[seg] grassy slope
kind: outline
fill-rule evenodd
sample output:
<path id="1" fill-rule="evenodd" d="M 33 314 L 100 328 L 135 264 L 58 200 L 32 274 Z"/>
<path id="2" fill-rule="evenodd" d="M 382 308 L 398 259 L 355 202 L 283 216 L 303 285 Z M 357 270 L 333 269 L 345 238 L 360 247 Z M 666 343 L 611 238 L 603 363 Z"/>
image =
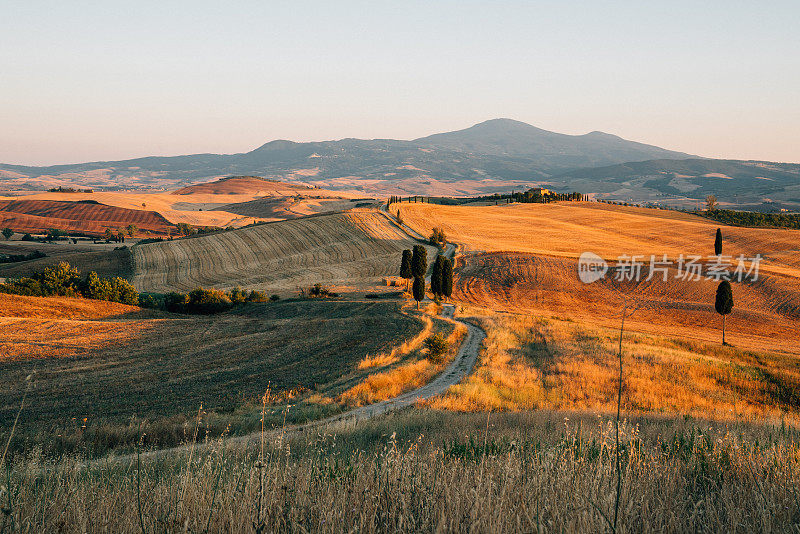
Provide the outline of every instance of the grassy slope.
<path id="1" fill-rule="evenodd" d="M 619 331 L 586 321 L 579 322 L 556 317 L 498 314 L 479 315 L 481 310 L 467 309 L 486 330 L 488 336 L 475 371 L 461 384 L 451 387 L 446 395 L 430 402 L 432 407 L 461 411 L 551 409 L 612 413 L 616 410 L 618 367 L 617 351 Z M 728 347 L 674 337 L 627 333 L 624 345 L 624 384 L 623 407 L 626 413 L 684 414 L 720 420 L 779 420 L 786 417 L 800 423 L 800 363 L 796 356 Z"/>
<path id="2" fill-rule="evenodd" d="M 65 242 L 45 243 L 14 241 L 0 241 L 0 253 L 7 254 L 28 254 L 34 251 L 44 252 L 48 257 L 20 262 L 0 264 L 0 277 L 7 278 L 14 278 L 28 276 L 47 267 L 64 261 L 77 268 L 84 274 L 95 270 L 100 276 L 129 278 L 133 273 L 133 258 L 130 248 L 114 250 L 119 245 L 98 245 L 88 244 L 82 241 L 75 245 Z"/>
<path id="3" fill-rule="evenodd" d="M 64 439 L 72 438 L 83 417 L 98 436 L 118 433 L 116 429 L 102 430 L 102 426 L 126 426 L 133 416 L 150 423 L 150 443 L 170 444 L 179 438 L 183 422 L 202 404 L 206 411 L 234 412 L 234 417 L 216 418 L 216 433 L 232 422 L 241 432 L 255 429 L 258 423 L 256 403 L 269 387 L 275 396 L 315 393 L 318 403 L 331 404 L 330 397 L 359 382 L 370 370 L 357 367 L 365 357 L 387 351 L 418 333 L 421 321 L 401 312 L 397 302 L 296 301 L 249 305 L 212 317 L 185 316 L 141 311 L 137 308 L 73 299 L 14 299 L 14 315 L 0 318 L 0 342 L 8 356 L 0 360 L 0 372 L 4 378 L 0 388 L 0 428 L 8 429 L 25 389 L 25 377 L 35 370 L 34 388 L 22 416 L 22 435 L 47 435 L 51 428 L 63 429 Z M 137 427 L 129 429 L 135 440 Z"/>

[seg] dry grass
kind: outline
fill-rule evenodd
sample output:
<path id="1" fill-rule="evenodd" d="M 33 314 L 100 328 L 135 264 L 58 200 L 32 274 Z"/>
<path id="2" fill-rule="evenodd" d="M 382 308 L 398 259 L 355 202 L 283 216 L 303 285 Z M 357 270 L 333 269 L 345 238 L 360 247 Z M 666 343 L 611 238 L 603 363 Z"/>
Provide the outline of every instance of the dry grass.
<path id="1" fill-rule="evenodd" d="M 262 290 L 297 293 L 297 288 L 319 282 L 335 286 L 337 291 L 358 288 L 372 288 L 381 284 L 383 277 L 395 274 L 399 269 L 401 251 L 415 244 L 408 236 L 388 222 L 385 217 L 373 211 L 357 211 L 273 223 L 217 234 L 187 239 L 143 245 L 134 248 L 135 272 L 133 282 L 137 289 L 160 292 L 204 286 L 227 288 L 238 286 Z"/>
<path id="2" fill-rule="evenodd" d="M 358 368 L 371 368 L 379 372 L 371 374 L 359 383 L 345 391 L 339 396 L 338 401 L 348 407 L 362 406 L 396 397 L 405 392 L 421 387 L 440 373 L 455 356 L 466 329 L 454 321 L 432 318 L 429 314 L 438 312 L 438 307 L 432 306 L 423 317 L 427 325 L 420 334 L 397 348 L 386 358 L 372 358 L 363 360 Z M 422 344 L 429 336 L 437 333 L 446 336 L 450 349 L 447 355 L 439 361 L 431 361 L 427 356 L 426 349 L 422 349 Z"/>
<path id="3" fill-rule="evenodd" d="M 5 434 L 19 407 L 26 377 L 36 370 L 34 386 L 20 422 L 19 436 L 54 450 L 89 449 L 94 455 L 117 446 L 129 446 L 137 440 L 137 429 L 147 433 L 147 444 L 169 446 L 183 441 L 186 424 L 201 405 L 209 413 L 207 431 L 216 436 L 228 426 L 238 435 L 256 430 L 259 421 L 258 398 L 270 387 L 274 396 L 290 392 L 298 408 L 291 412 L 290 422 L 312 419 L 340 410 L 328 400 L 363 380 L 370 370 L 359 370 L 359 362 L 368 354 L 390 352 L 393 347 L 416 335 L 423 327 L 421 320 L 402 313 L 397 302 L 286 301 L 243 306 L 219 315 L 198 317 L 145 311 L 123 305 L 77 299 L 0 296 L 0 345 L 4 353 L 0 363 L 0 440 Z M 280 422 L 280 413 L 270 419 Z M 86 417 L 87 428 L 79 428 Z"/>
<path id="4" fill-rule="evenodd" d="M 618 323 L 620 292 L 634 296 L 643 306 L 630 321 L 629 328 L 637 331 L 707 342 L 719 342 L 721 322 L 713 307 L 717 283 L 708 280 L 686 281 L 674 279 L 674 269 L 667 283 L 658 277 L 635 284 L 622 284 L 608 278 L 588 285 L 577 280 L 577 259 L 518 253 L 488 253 L 459 257 L 455 294 L 459 300 L 483 307 L 514 312 L 524 312 L 547 316 L 555 314 L 605 326 L 614 326 Z M 788 339 L 800 339 L 800 279 L 763 273 L 756 282 L 733 283 L 734 309 L 727 322 L 730 342 L 742 348 L 800 354 L 800 345 L 784 342 Z"/>
<path id="5" fill-rule="evenodd" d="M 476 370 L 465 381 L 450 388 L 445 395 L 429 402 L 433 407 L 459 411 L 544 409 L 587 410 L 610 413 L 616 409 L 617 375 L 616 347 L 618 330 L 553 317 L 519 316 L 494 314 L 477 319 L 488 333 Z M 651 413 L 682 414 L 721 420 L 800 419 L 800 364 L 796 357 L 643 334 L 626 334 L 624 347 L 625 369 L 624 374 L 623 409 L 629 413 Z"/>
<path id="6" fill-rule="evenodd" d="M 705 257 L 712 254 L 716 228 L 721 227 L 725 241 L 724 254 L 752 257 L 757 253 L 763 255 L 762 270 L 778 274 L 800 276 L 800 251 L 797 246 L 800 231 L 784 229 L 763 229 L 730 227 L 692 215 L 669 211 L 608 205 L 594 202 L 566 202 L 549 204 L 515 204 L 504 206 L 444 206 L 427 204 L 403 203 L 401 208 L 405 223 L 423 235 L 429 236 L 433 227 L 444 227 L 447 238 L 463 246 L 462 252 L 516 251 L 575 258 L 585 251 L 591 251 L 608 260 L 615 260 L 620 254 L 667 255 L 671 259 L 683 254 L 699 254 Z"/>
<path id="7" fill-rule="evenodd" d="M 218 441 L 184 455 L 87 466 L 77 458 L 53 464 L 33 452 L 13 463 L 2 499 L 10 513 L 2 520 L 16 531 L 110 532 L 254 532 L 261 527 L 271 532 L 598 532 L 608 530 L 604 516 L 611 516 L 615 494 L 613 425 L 605 419 L 545 413 L 517 416 L 460 415 L 425 412 L 379 419 L 352 430 L 341 430 L 280 440 L 266 448 L 262 461 L 256 447 L 243 448 Z M 622 426 L 622 485 L 619 532 L 720 532 L 791 531 L 798 526 L 799 451 L 795 431 L 741 426 L 728 427 L 664 419 L 633 421 Z"/>

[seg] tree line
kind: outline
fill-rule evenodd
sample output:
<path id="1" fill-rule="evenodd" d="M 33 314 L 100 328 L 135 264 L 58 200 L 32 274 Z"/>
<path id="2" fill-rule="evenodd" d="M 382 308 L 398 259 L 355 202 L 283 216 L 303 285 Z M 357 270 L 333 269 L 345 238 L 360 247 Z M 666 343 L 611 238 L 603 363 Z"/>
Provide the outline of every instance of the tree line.
<path id="1" fill-rule="evenodd" d="M 406 291 L 408 291 L 409 281 L 414 280 L 411 284 L 412 295 L 417 302 L 417 310 L 420 301 L 424 300 L 426 292 L 426 275 L 428 266 L 427 259 L 427 249 L 421 245 L 415 245 L 412 250 L 403 250 L 400 269 L 400 277 L 406 280 Z M 452 295 L 453 281 L 453 261 L 438 253 L 434 263 L 431 276 L 430 290 L 436 299 L 447 298 Z"/>
<path id="2" fill-rule="evenodd" d="M 523 192 L 513 192 L 509 193 L 456 198 L 450 197 L 428 197 L 415 195 L 406 197 L 400 196 L 389 196 L 386 204 L 387 210 L 392 204 L 405 202 L 414 203 L 444 204 L 448 205 L 472 202 L 481 202 L 510 203 L 514 202 L 525 203 L 546 203 L 558 201 L 580 201 L 587 200 L 588 196 L 579 192 L 558 193 L 537 188 L 533 188 Z"/>

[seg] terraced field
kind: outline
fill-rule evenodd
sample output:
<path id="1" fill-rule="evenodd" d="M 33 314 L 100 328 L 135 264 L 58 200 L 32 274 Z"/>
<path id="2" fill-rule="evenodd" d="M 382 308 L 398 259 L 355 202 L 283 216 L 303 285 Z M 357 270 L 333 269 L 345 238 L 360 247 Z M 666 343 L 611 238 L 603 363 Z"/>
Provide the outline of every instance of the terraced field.
<path id="1" fill-rule="evenodd" d="M 129 209 L 101 204 L 93 200 L 73 201 L 23 200 L 0 200 L 0 226 L 9 227 L 18 232 L 42 233 L 53 227 L 70 232 L 99 235 L 109 228 L 113 230 L 133 224 L 141 230 L 157 234 L 165 234 L 174 230 L 174 225 L 158 213 L 140 209 Z"/>
<path id="2" fill-rule="evenodd" d="M 376 211 L 352 211 L 343 213 L 316 216 L 260 225 L 207 236 L 150 244 L 134 247 L 134 285 L 141 291 L 166 292 L 174 290 L 186 290 L 199 286 L 226 288 L 237 286 L 280 292 L 296 292 L 297 288 L 318 282 L 340 288 L 363 289 L 380 284 L 383 277 L 397 274 L 401 251 L 416 244 L 407 235 Z M 435 252 L 431 247 L 429 257 Z"/>

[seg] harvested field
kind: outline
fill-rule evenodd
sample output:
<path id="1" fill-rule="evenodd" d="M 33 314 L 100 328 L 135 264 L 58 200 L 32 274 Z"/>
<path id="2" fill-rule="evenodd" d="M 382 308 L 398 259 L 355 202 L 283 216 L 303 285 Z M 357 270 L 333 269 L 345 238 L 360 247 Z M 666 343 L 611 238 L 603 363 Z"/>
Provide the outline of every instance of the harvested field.
<path id="1" fill-rule="evenodd" d="M 211 194 L 247 194 L 257 196 L 289 196 L 304 192 L 314 191 L 313 187 L 301 184 L 296 184 L 252 176 L 238 176 L 236 177 L 225 177 L 212 182 L 197 184 L 185 187 L 175 191 L 176 195 Z"/>
<path id="2" fill-rule="evenodd" d="M 260 418 L 258 398 L 268 389 L 278 398 L 295 395 L 311 400 L 291 412 L 289 420 L 310 417 L 308 410 L 335 411 L 340 408 L 329 398 L 361 381 L 371 371 L 358 368 L 361 361 L 370 355 L 391 352 L 393 348 L 416 336 L 423 326 L 420 319 L 402 312 L 398 302 L 344 302 L 315 300 L 245 305 L 215 316 L 188 316 L 149 311 L 110 303 L 77 299 L 0 296 L 0 344 L 4 355 L 0 363 L 0 429 L 8 430 L 25 390 L 25 377 L 35 370 L 32 389 L 21 418 L 21 435 L 39 441 L 57 428 L 67 440 L 79 439 L 74 422 L 85 418 L 99 448 L 107 437 L 122 433 L 136 440 L 137 426 L 127 428 L 134 417 L 155 444 L 171 445 L 182 439 L 182 426 L 201 405 L 207 413 L 218 412 L 209 431 L 222 432 L 229 423 L 242 433 L 256 430 Z"/>
<path id="3" fill-rule="evenodd" d="M 162 235 L 174 230 L 174 226 L 162 216 L 155 212 L 104 205 L 94 201 L 8 200 L 0 200 L 0 226 L 12 228 L 17 232 L 43 233 L 53 227 L 67 232 L 100 235 L 108 229 L 116 230 L 132 224 L 138 227 L 139 231 Z"/>
<path id="4" fill-rule="evenodd" d="M 564 316 L 612 326 L 618 323 L 621 303 L 620 293 L 630 295 L 641 307 L 628 322 L 630 328 L 639 331 L 680 336 L 686 338 L 713 342 L 721 340 L 721 320 L 714 310 L 714 300 L 717 283 L 709 280 L 693 281 L 676 280 L 672 271 L 667 282 L 658 277 L 637 284 L 617 282 L 613 279 L 604 279 L 592 284 L 583 284 L 577 278 L 577 261 L 569 258 L 513 253 L 489 253 L 461 257 L 454 295 L 460 300 L 491 309 Z M 755 282 L 733 282 L 734 310 L 727 320 L 728 342 L 738 346 L 800 353 L 800 347 L 785 340 L 800 338 L 800 281 L 795 278 L 765 273 Z"/>
<path id="5" fill-rule="evenodd" d="M 592 202 L 564 202 L 548 204 L 516 204 L 496 206 L 446 206 L 410 203 L 392 205 L 393 214 L 399 208 L 405 223 L 427 237 L 435 226 L 443 227 L 448 239 L 463 245 L 462 252 L 524 252 L 574 258 L 586 251 L 594 252 L 607 260 L 614 260 L 622 254 L 658 255 L 667 254 L 671 260 L 682 254 L 699 254 L 705 257 L 714 253 L 713 244 L 716 229 L 721 227 L 724 238 L 724 254 L 751 257 L 759 253 L 763 258 L 761 270 L 800 277 L 800 231 L 784 229 L 765 229 L 730 227 L 697 216 L 671 211 L 618 206 Z"/>
<path id="6" fill-rule="evenodd" d="M 141 291 L 167 292 L 176 289 L 185 290 L 200 286 L 227 288 L 238 286 L 263 290 L 295 293 L 298 287 L 310 285 L 317 282 L 342 288 L 365 288 L 380 285 L 384 276 L 397 274 L 402 250 L 413 246 L 415 242 L 380 214 L 373 211 L 355 211 L 346 213 L 316 216 L 260 225 L 218 234 L 138 246 L 134 248 L 135 272 L 132 283 Z M 429 258 L 435 249 L 430 248 Z"/>

